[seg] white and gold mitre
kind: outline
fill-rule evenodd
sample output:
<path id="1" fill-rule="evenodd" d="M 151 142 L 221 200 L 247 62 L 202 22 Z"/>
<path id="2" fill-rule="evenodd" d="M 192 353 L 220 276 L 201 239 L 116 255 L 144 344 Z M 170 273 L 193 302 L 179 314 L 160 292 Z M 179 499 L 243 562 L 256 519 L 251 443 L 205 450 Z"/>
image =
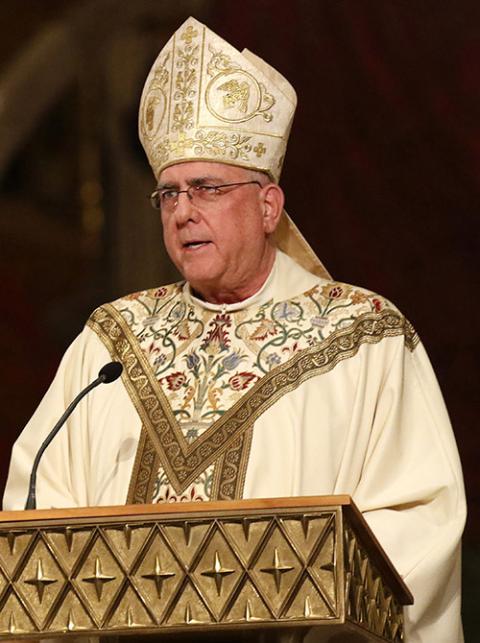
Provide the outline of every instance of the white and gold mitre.
<path id="1" fill-rule="evenodd" d="M 241 53 L 201 23 L 190 16 L 173 35 L 161 51 L 148 75 L 141 98 L 139 117 L 139 136 L 157 180 L 163 169 L 177 163 L 189 161 L 210 161 L 230 164 L 267 173 L 273 181 L 278 182 L 297 101 L 294 89 L 282 75 L 261 59 L 246 49 Z M 329 274 L 286 212 L 284 211 L 273 239 L 277 246 L 307 270 L 322 277 L 329 278 Z"/>
<path id="2" fill-rule="evenodd" d="M 266 172 L 278 183 L 296 104 L 295 89 L 274 69 L 246 49 L 241 53 L 191 16 L 173 35 L 159 54 L 147 78 L 141 100 L 139 118 L 139 135 L 154 173 L 157 178 L 165 167 L 182 161 L 201 160 L 223 162 Z"/>

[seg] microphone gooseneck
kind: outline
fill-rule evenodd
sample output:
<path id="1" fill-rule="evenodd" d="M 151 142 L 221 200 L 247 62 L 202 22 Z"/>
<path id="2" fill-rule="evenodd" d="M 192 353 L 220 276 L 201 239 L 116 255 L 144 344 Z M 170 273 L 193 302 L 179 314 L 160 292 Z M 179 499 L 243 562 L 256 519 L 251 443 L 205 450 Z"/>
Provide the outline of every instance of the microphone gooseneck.
<path id="1" fill-rule="evenodd" d="M 93 389 L 100 384 L 113 382 L 122 374 L 123 366 L 118 362 L 110 362 L 102 367 L 99 372 L 98 377 L 80 392 L 74 399 L 67 408 L 46 438 L 37 453 L 33 463 L 27 499 L 25 507 L 26 510 L 36 508 L 36 483 L 37 471 L 40 460 L 44 452 L 66 421 L 83 397 L 84 397 Z"/>

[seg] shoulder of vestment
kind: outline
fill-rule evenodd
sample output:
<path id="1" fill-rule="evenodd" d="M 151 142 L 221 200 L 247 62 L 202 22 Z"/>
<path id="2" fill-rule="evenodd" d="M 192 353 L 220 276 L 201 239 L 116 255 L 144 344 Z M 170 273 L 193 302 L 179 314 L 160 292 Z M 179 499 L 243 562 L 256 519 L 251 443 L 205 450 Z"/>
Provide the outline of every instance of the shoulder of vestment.
<path id="1" fill-rule="evenodd" d="M 182 327 L 196 318 L 202 318 L 206 332 L 210 323 L 219 326 L 224 322 L 238 327 L 241 338 L 263 343 L 267 339 L 286 331 L 292 338 L 297 331 L 303 338 L 304 348 L 323 342 L 333 336 L 354 332 L 358 335 L 373 333 L 381 337 L 404 335 L 407 345 L 414 348 L 419 341 L 414 329 L 394 304 L 379 294 L 357 286 L 331 280 L 319 279 L 318 283 L 306 291 L 288 299 L 279 301 L 272 299 L 262 304 L 238 309 L 233 312 L 228 309 L 212 311 L 187 302 L 184 294 L 183 281 L 126 295 L 100 308 L 118 312 L 122 319 L 137 335 L 141 328 L 174 325 L 179 327 L 178 333 L 182 333 Z M 91 317 L 99 316 L 96 310 Z"/>

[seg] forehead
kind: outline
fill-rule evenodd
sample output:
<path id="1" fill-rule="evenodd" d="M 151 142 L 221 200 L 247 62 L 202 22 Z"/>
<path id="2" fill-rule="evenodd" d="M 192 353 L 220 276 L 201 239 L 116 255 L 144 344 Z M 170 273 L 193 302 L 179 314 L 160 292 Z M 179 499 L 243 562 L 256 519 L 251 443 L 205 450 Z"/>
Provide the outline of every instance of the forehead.
<path id="1" fill-rule="evenodd" d="M 159 183 L 188 183 L 202 179 L 213 179 L 226 182 L 237 180 L 246 180 L 248 177 L 248 170 L 235 166 L 221 163 L 198 161 L 193 161 L 172 165 L 162 171 L 159 177 Z"/>

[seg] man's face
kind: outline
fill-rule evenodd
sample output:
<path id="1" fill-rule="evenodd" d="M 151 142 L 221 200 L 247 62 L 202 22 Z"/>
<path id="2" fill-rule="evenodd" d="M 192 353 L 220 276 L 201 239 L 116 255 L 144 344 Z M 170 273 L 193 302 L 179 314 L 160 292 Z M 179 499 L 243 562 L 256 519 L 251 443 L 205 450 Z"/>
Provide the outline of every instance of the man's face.
<path id="1" fill-rule="evenodd" d="M 273 263 L 274 250 L 267 240 L 267 234 L 272 231 L 269 217 L 265 215 L 265 194 L 269 189 L 253 184 L 222 189 L 222 193 L 214 202 L 194 204 L 186 193 L 178 195 L 177 206 L 171 212 L 161 211 L 165 246 L 172 261 L 191 286 L 206 299 L 215 303 L 239 301 L 251 295 L 259 289 L 267 277 Z M 185 190 L 191 186 L 212 185 L 252 181 L 252 173 L 241 168 L 223 164 L 197 161 L 178 164 L 165 169 L 159 177 L 159 189 Z"/>

